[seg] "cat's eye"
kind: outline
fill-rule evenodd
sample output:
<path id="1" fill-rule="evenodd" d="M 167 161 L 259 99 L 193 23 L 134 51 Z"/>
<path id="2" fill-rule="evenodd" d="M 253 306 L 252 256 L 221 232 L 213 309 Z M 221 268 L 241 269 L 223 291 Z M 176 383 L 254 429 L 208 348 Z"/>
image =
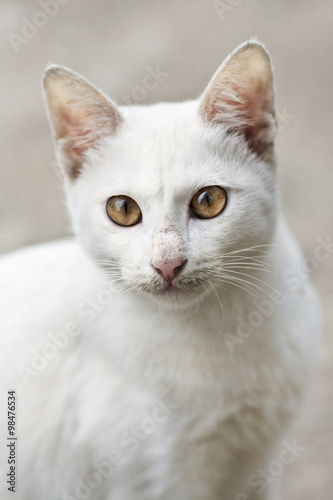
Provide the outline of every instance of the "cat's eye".
<path id="1" fill-rule="evenodd" d="M 106 210 L 109 217 L 112 221 L 121 226 L 133 226 L 140 222 L 142 218 L 142 214 L 140 208 L 136 202 L 131 198 L 122 194 L 117 196 L 113 196 L 108 199 L 106 206 Z"/>
<path id="2" fill-rule="evenodd" d="M 218 186 L 210 186 L 201 189 L 194 195 L 190 203 L 190 207 L 195 216 L 203 219 L 207 219 L 215 217 L 221 213 L 224 209 L 226 205 L 227 201 L 227 195 L 226 191 L 222 188 Z"/>

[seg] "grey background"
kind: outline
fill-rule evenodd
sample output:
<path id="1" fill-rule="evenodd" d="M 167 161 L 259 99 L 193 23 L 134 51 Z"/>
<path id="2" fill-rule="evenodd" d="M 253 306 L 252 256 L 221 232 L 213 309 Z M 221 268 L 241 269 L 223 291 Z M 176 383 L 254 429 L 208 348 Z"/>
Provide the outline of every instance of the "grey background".
<path id="1" fill-rule="evenodd" d="M 67 65 L 87 77 L 119 103 L 126 101 L 126 95 L 138 96 L 137 86 L 142 86 L 147 66 L 154 68 L 158 65 L 169 74 L 154 90 L 146 92 L 144 102 L 179 100 L 198 96 L 225 56 L 240 43 L 252 36 L 256 36 L 265 43 L 272 56 L 276 74 L 277 104 L 281 124 L 277 145 L 282 208 L 294 233 L 299 240 L 306 256 L 312 256 L 319 236 L 325 239 L 332 233 L 333 206 L 332 189 L 333 180 L 331 127 L 333 112 L 332 86 L 333 6 L 331 0 L 284 0 L 278 1 L 220 0 L 226 7 L 215 8 L 214 0 L 145 0 L 139 1 L 63 0 L 56 15 L 45 20 L 36 13 L 42 9 L 36 0 L 0 0 L 1 62 L 0 94 L 1 102 L 1 178 L 1 196 L 0 253 L 27 245 L 58 238 L 70 233 L 59 174 L 54 164 L 54 154 L 41 94 L 41 77 L 47 62 Z M 333 480 L 333 447 L 332 363 L 333 289 L 332 281 L 333 259 L 331 255 L 327 260 L 319 263 L 311 275 L 321 295 L 324 320 L 322 351 L 315 381 L 306 408 L 290 433 L 289 442 L 294 439 L 305 448 L 295 462 L 284 467 L 285 500 L 332 500 Z M 16 53 L 9 38 L 21 34 L 27 21 L 23 18 L 45 24 L 25 43 L 18 43 Z"/>

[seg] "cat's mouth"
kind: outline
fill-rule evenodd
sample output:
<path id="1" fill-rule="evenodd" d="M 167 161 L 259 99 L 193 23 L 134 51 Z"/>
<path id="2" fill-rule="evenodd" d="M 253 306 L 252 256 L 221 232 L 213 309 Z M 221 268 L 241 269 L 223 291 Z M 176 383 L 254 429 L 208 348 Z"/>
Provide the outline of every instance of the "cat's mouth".
<path id="1" fill-rule="evenodd" d="M 191 304 L 207 294 L 207 289 L 205 276 L 201 274 L 197 274 L 187 273 L 175 278 L 172 282 L 168 282 L 163 279 L 157 274 L 152 276 L 129 274 L 123 271 L 121 279 L 125 289 L 135 290 L 144 296 L 153 300 L 157 300 L 159 304 L 168 305 L 174 307 L 185 307 Z"/>
<path id="2" fill-rule="evenodd" d="M 178 279 L 171 283 L 159 283 L 158 286 L 154 286 L 149 290 L 145 287 L 145 295 L 148 292 L 151 297 L 153 297 L 164 304 L 175 306 L 185 307 L 206 294 L 207 289 L 203 284 L 201 280 L 186 278 L 188 279 Z"/>
<path id="3" fill-rule="evenodd" d="M 183 292 L 181 288 L 178 286 L 172 283 L 168 284 L 167 285 L 161 293 L 163 295 L 170 295 L 179 294 Z"/>

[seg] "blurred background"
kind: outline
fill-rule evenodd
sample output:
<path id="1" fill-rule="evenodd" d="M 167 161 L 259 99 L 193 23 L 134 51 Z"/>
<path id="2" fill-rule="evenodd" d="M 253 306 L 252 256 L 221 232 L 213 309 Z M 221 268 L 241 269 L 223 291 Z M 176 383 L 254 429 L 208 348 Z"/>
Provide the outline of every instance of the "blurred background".
<path id="1" fill-rule="evenodd" d="M 71 67 L 109 94 L 112 99 L 121 104 L 149 103 L 161 100 L 180 100 L 198 97 L 223 59 L 240 43 L 253 36 L 264 42 L 271 54 L 275 70 L 277 95 L 276 105 L 280 124 L 277 145 L 282 208 L 294 233 L 301 243 L 305 256 L 304 267 L 308 267 L 321 296 L 324 321 L 322 351 L 316 376 L 306 408 L 290 432 L 289 443 L 295 440 L 303 449 L 292 464 L 283 466 L 284 500 L 333 500 L 333 393 L 332 389 L 333 371 L 333 248 L 326 249 L 327 258 L 320 261 L 314 257 L 318 246 L 333 240 L 333 141 L 331 137 L 333 109 L 332 88 L 333 66 L 333 4 L 331 0 L 199 0 L 0 0 L 1 60 L 0 98 L 1 102 L 0 253 L 70 234 L 61 184 L 61 177 L 56 167 L 52 143 L 41 93 L 41 79 L 46 63 L 53 62 Z M 145 75 L 154 73 L 156 85 L 147 87 Z"/>

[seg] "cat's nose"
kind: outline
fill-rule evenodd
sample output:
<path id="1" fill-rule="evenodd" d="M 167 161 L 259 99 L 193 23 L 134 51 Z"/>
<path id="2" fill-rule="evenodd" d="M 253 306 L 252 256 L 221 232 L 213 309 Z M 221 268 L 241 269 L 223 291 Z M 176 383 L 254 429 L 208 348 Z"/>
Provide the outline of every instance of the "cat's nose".
<path id="1" fill-rule="evenodd" d="M 152 265 L 155 269 L 167 282 L 171 284 L 175 277 L 181 272 L 185 265 L 188 259 L 183 260 L 175 260 L 167 262 L 153 262 Z"/>

